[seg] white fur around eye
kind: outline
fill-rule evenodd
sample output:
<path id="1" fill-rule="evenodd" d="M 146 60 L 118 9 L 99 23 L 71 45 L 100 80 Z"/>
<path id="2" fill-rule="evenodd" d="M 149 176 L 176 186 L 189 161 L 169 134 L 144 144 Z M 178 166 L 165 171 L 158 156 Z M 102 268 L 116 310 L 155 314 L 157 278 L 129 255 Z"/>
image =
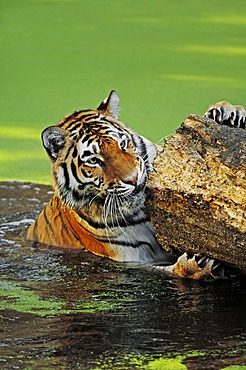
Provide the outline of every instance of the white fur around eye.
<path id="1" fill-rule="evenodd" d="M 90 167 L 98 167 L 103 165 L 103 161 L 99 158 L 95 156 L 93 156 L 89 158 L 84 162 L 85 164 L 86 165 Z"/>
<path id="2" fill-rule="evenodd" d="M 127 149 L 129 141 L 127 137 L 124 135 L 119 141 L 119 147 L 124 151 Z"/>

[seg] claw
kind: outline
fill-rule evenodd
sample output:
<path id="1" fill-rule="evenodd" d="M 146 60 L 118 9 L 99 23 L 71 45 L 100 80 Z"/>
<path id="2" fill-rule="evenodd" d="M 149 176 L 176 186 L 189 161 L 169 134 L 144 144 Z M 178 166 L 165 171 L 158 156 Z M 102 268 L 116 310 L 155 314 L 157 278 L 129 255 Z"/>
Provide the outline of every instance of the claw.
<path id="1" fill-rule="evenodd" d="M 246 126 L 246 113 L 244 107 L 240 105 L 232 105 L 230 102 L 226 101 L 223 101 L 213 104 L 210 105 L 204 115 L 204 117 L 210 118 L 217 122 L 217 123 L 235 127 L 244 128 L 245 130 Z"/>
<path id="2" fill-rule="evenodd" d="M 174 265 L 168 266 L 163 267 L 163 270 L 169 274 L 181 277 L 190 278 L 195 280 L 209 278 L 215 278 L 213 272 L 215 260 L 214 259 L 210 259 L 206 257 L 201 257 L 197 255 L 193 255 L 190 259 L 186 252 L 179 257 L 177 261 Z"/>
<path id="3" fill-rule="evenodd" d="M 243 106 L 239 105 L 237 105 L 235 106 L 236 112 L 236 123 L 237 127 L 244 128 L 245 130 L 246 126 L 246 112 Z"/>

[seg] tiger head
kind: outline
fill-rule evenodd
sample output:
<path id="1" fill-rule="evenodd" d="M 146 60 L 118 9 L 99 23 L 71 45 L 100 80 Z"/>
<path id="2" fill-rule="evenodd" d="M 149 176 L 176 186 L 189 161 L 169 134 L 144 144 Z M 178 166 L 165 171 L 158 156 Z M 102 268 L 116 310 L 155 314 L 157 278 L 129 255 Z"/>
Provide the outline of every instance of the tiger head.
<path id="1" fill-rule="evenodd" d="M 51 159 L 54 188 L 55 192 L 65 204 L 74 209 L 80 209 L 93 203 L 102 205 L 111 196 L 121 198 L 121 204 L 132 199 L 137 199 L 144 194 L 144 190 L 147 178 L 147 173 L 153 169 L 151 164 L 156 154 L 156 148 L 152 143 L 143 137 L 138 135 L 118 120 L 119 98 L 115 91 L 111 91 L 110 95 L 94 110 L 85 110 L 77 111 L 63 118 L 57 125 L 46 128 L 42 134 L 43 144 Z"/>

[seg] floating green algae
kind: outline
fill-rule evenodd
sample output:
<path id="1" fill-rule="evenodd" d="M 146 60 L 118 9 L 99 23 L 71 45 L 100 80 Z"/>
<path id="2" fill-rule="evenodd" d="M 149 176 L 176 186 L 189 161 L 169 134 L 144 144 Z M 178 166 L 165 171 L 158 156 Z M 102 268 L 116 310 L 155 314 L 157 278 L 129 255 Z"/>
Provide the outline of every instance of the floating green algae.
<path id="1" fill-rule="evenodd" d="M 59 301 L 45 300 L 41 298 L 36 294 L 26 288 L 23 288 L 12 282 L 8 282 L 0 281 L 0 294 L 1 298 L 0 305 L 0 310 L 8 309 L 13 310 L 24 313 L 30 313 L 35 314 L 41 316 L 50 315 L 54 315 L 61 311 L 61 307 L 65 304 Z"/>
<path id="2" fill-rule="evenodd" d="M 209 355 L 204 352 L 194 351 L 194 352 L 182 354 L 168 354 L 164 357 L 160 355 L 154 355 L 148 354 L 142 355 L 126 354 L 122 357 L 117 357 L 117 353 L 113 356 L 106 359 L 99 360 L 96 368 L 91 368 L 91 370 L 111 370 L 109 369 L 118 370 L 127 369 L 150 370 L 188 370 L 188 368 L 183 362 L 189 358 L 194 357 L 203 357 Z M 224 368 L 221 368 L 221 370 L 246 370 L 246 366 L 242 365 L 231 365 Z"/>
<path id="3" fill-rule="evenodd" d="M 187 370 L 187 368 L 182 362 L 185 357 L 181 356 L 178 356 L 174 358 L 160 358 L 153 361 L 151 361 L 143 368 L 146 370 Z"/>
<path id="4" fill-rule="evenodd" d="M 98 312 L 115 308 L 117 305 L 107 301 L 98 299 L 95 301 L 79 301 L 74 307 L 70 308 L 66 308 L 67 303 L 66 302 L 53 299 L 52 297 L 44 299 L 37 294 L 32 291 L 27 287 L 23 287 L 15 283 L 11 282 L 0 281 L 0 310 L 5 310 L 5 309 L 17 311 L 18 312 L 35 314 L 39 316 L 55 315 L 64 314 L 72 312 L 84 312 L 91 313 Z"/>
<path id="5" fill-rule="evenodd" d="M 110 369 L 119 370 L 126 369 L 126 365 L 128 369 L 149 370 L 186 370 L 188 369 L 186 365 L 181 362 L 190 357 L 201 357 L 206 354 L 203 352 L 193 351 L 195 352 L 183 354 L 168 354 L 164 357 L 161 355 L 152 355 L 150 354 L 142 355 L 126 354 L 122 357 L 117 357 L 117 354 L 106 359 L 99 360 L 96 368 L 91 368 L 91 370 L 106 370 Z"/>

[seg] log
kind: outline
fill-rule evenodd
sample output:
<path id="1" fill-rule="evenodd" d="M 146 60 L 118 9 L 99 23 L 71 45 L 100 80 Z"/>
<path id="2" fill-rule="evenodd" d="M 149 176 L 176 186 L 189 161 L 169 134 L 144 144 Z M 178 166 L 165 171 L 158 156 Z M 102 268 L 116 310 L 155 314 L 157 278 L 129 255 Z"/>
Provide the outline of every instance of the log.
<path id="1" fill-rule="evenodd" d="M 176 132 L 165 143 L 163 149 L 158 155 L 154 163 L 156 172 L 150 174 L 147 189 L 146 205 L 156 231 L 157 238 L 165 250 L 175 253 L 189 252 L 207 256 L 222 261 L 226 264 L 239 268 L 241 272 L 246 273 L 246 255 L 245 251 L 246 237 L 246 130 L 219 125 L 210 119 L 191 114 Z"/>

